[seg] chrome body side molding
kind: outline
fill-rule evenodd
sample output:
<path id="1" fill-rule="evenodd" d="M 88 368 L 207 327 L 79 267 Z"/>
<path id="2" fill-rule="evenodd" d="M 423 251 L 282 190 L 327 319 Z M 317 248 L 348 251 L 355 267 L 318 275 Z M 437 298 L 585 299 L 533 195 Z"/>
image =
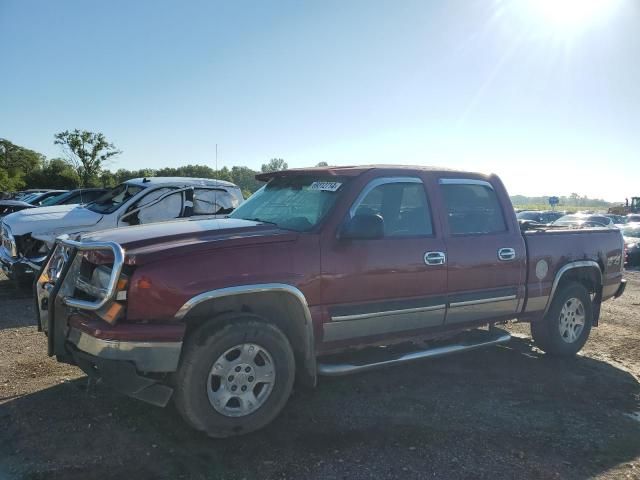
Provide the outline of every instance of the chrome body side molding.
<path id="1" fill-rule="evenodd" d="M 450 303 L 450 307 L 454 308 L 457 307 L 475 305 L 482 304 L 512 300 L 516 299 L 518 297 L 515 295 L 508 295 L 510 296 L 505 296 L 489 298 L 467 301 L 458 302 L 454 302 Z"/>
<path id="2" fill-rule="evenodd" d="M 438 326 L 442 325 L 445 316 L 446 304 L 393 310 L 389 310 L 358 314 L 337 316 L 332 316 L 330 321 L 323 324 L 323 341 L 328 342 L 399 332 Z"/>
<path id="3" fill-rule="evenodd" d="M 431 306 L 414 308 L 384 311 L 352 315 L 336 316 L 331 317 L 331 320 L 337 322 L 344 321 L 368 319 L 378 317 L 384 317 L 404 314 L 426 312 L 443 309 L 447 306 L 443 304 L 441 305 L 435 305 Z"/>

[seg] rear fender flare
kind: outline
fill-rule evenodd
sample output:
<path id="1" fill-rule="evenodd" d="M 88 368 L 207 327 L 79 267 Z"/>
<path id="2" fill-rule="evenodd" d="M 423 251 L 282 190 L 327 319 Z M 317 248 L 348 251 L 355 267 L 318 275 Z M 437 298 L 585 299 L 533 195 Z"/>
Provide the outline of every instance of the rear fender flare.
<path id="1" fill-rule="evenodd" d="M 544 317 L 547 314 L 559 286 L 565 274 L 570 271 L 576 269 L 588 269 L 593 270 L 598 273 L 596 275 L 598 284 L 597 287 L 602 287 L 602 271 L 599 264 L 593 260 L 582 260 L 580 261 L 575 261 L 567 264 L 560 268 L 556 274 L 553 282 L 552 287 L 544 312 Z"/>

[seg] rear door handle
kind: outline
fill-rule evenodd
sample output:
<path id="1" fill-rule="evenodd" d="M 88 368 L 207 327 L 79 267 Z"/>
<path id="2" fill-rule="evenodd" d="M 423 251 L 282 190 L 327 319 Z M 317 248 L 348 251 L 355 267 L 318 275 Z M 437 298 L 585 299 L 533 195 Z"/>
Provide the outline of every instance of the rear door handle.
<path id="1" fill-rule="evenodd" d="M 432 251 L 430 252 L 426 252 L 424 256 L 424 261 L 426 265 L 444 265 L 446 262 L 446 255 L 444 252 Z"/>
<path id="2" fill-rule="evenodd" d="M 514 260 L 516 256 L 515 249 L 507 247 L 503 248 L 498 249 L 498 259 L 502 261 L 509 261 Z"/>

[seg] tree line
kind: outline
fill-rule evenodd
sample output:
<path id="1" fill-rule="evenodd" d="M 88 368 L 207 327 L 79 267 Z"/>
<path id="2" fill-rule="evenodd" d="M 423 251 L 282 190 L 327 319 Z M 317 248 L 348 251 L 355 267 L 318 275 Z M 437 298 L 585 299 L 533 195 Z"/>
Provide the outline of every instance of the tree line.
<path id="1" fill-rule="evenodd" d="M 123 168 L 113 171 L 106 168 L 109 162 L 122 153 L 113 143 L 109 142 L 103 134 L 78 129 L 71 131 L 63 131 L 54 135 L 54 144 L 60 145 L 63 156 L 49 159 L 44 155 L 22 146 L 17 145 L 6 139 L 0 137 L 0 192 L 9 192 L 32 188 L 72 189 L 83 187 L 112 187 L 131 178 L 158 176 L 169 176 L 211 178 L 233 182 L 240 187 L 246 197 L 262 186 L 255 178 L 257 172 L 245 166 L 224 167 L 217 170 L 205 165 L 190 164 L 178 167 L 168 167 L 157 169 L 128 170 Z M 287 162 L 280 158 L 273 158 L 261 166 L 261 172 L 279 171 L 288 168 Z"/>
<path id="2" fill-rule="evenodd" d="M 559 208 L 566 207 L 604 208 L 610 207 L 614 204 L 601 199 L 590 198 L 586 196 L 582 196 L 576 193 L 572 193 L 568 196 L 559 196 Z M 549 207 L 549 196 L 532 197 L 520 195 L 515 195 L 510 197 L 514 207 L 527 206 L 536 206 Z"/>
<path id="3" fill-rule="evenodd" d="M 27 148 L 17 145 L 6 139 L 0 137 L 0 192 L 10 192 L 30 188 L 73 189 L 83 187 L 100 187 L 109 188 L 129 179 L 156 176 L 170 176 L 208 178 L 230 181 L 238 185 L 246 196 L 256 191 L 262 184 L 255 179 L 257 172 L 245 166 L 226 167 L 216 170 L 207 165 L 190 164 L 178 167 L 168 167 L 157 169 L 128 170 L 123 168 L 113 171 L 106 168 L 108 162 L 122 153 L 113 143 L 109 142 L 102 133 L 76 129 L 55 134 L 53 142 L 61 147 L 63 157 L 48 159 L 42 154 Z M 561 207 L 608 207 L 613 204 L 601 199 L 591 199 L 573 192 L 568 196 L 559 197 Z M 544 208 L 548 203 L 548 196 L 534 197 L 517 195 L 510 197 L 515 207 L 536 205 Z M 282 158 L 273 158 L 261 166 L 261 172 L 280 171 L 288 168 L 287 164 Z M 321 162 L 316 166 L 327 166 L 327 162 Z"/>

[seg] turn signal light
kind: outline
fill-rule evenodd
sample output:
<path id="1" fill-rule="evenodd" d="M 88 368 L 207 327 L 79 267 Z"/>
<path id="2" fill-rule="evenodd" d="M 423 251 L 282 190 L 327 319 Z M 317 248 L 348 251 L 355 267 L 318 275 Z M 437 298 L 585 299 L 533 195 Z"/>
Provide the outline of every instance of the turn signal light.
<path id="1" fill-rule="evenodd" d="M 96 312 L 99 317 L 108 323 L 112 325 L 116 323 L 118 319 L 122 317 L 125 309 L 123 305 L 117 302 L 114 302 Z"/>
<path id="2" fill-rule="evenodd" d="M 152 283 L 149 279 L 145 277 L 141 277 L 138 281 L 137 284 L 137 288 L 140 289 L 148 289 L 152 288 Z"/>

